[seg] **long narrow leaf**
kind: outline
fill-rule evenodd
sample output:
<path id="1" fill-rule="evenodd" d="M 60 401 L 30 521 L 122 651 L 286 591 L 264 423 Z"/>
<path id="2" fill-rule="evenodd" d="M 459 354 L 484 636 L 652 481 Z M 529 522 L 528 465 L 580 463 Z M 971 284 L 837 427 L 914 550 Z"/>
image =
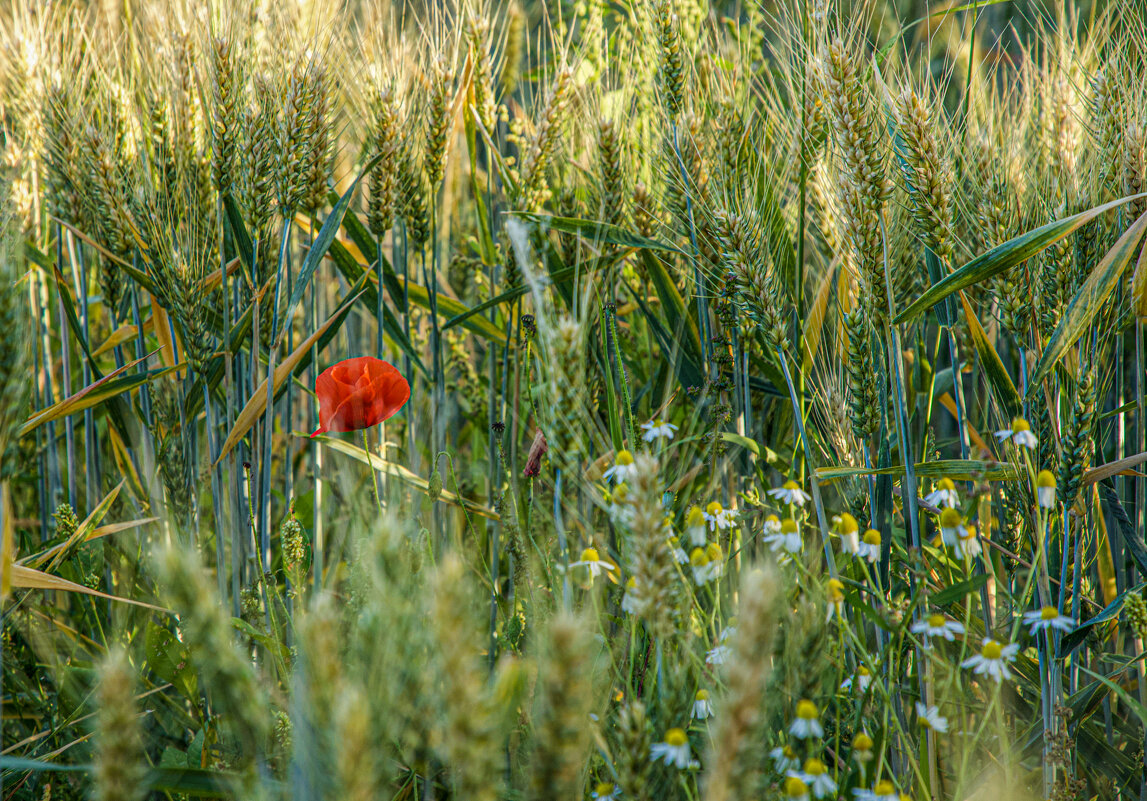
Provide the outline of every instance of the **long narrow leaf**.
<path id="1" fill-rule="evenodd" d="M 1079 338 L 1119 283 L 1120 278 L 1140 244 L 1147 226 L 1147 214 L 1144 214 L 1127 230 L 1093 270 L 1068 305 L 1046 346 L 1031 375 L 1029 387 L 1037 386 L 1052 367 Z M 1147 254 L 1144 249 L 1141 259 Z"/>
<path id="2" fill-rule="evenodd" d="M 949 274 L 931 287 L 906 308 L 897 315 L 893 322 L 898 324 L 910 321 L 953 293 L 998 274 L 1033 257 L 1051 245 L 1069 235 L 1094 218 L 1132 200 L 1147 196 L 1147 192 L 1118 199 L 1083 212 L 1052 222 L 1007 241 L 978 256 Z"/>

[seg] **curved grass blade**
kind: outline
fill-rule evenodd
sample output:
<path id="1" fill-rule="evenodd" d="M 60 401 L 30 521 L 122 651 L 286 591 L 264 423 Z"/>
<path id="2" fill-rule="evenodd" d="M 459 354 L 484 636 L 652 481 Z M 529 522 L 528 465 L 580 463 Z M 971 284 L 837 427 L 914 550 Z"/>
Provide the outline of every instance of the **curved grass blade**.
<path id="1" fill-rule="evenodd" d="M 1141 582 L 1127 589 L 1094 616 L 1088 620 L 1079 624 L 1074 630 L 1065 634 L 1061 640 L 1057 656 L 1062 659 L 1068 655 L 1084 642 L 1089 631 L 1097 625 L 1117 619 L 1122 610 L 1125 599 L 1134 593 L 1141 593 L 1147 586 L 1147 582 Z"/>
<path id="2" fill-rule="evenodd" d="M 1127 230 L 1093 270 L 1070 302 L 1054 331 L 1033 371 L 1028 386 L 1037 386 L 1052 367 L 1079 338 L 1119 283 L 1120 278 L 1138 248 L 1147 228 L 1147 214 L 1144 214 Z M 1147 249 L 1140 251 L 1140 264 L 1147 256 Z"/>
<path id="3" fill-rule="evenodd" d="M 365 452 L 362 447 L 330 435 L 318 435 L 312 439 L 355 459 L 378 471 L 394 477 L 425 494 L 429 494 L 429 482 L 401 465 L 385 460 L 377 454 Z M 442 489 L 438 499 L 495 521 L 500 517 L 492 510 L 446 489 Z M 293 432 L 296 437 L 309 438 L 304 432 Z"/>
<path id="4" fill-rule="evenodd" d="M 1147 192 L 1118 199 L 1077 214 L 1055 221 L 1013 238 L 978 256 L 952 272 L 927 290 L 896 316 L 893 322 L 899 324 L 912 320 L 955 292 L 989 278 L 1029 259 L 1056 242 L 1064 238 L 1094 218 L 1131 200 L 1147 197 Z"/>
<path id="5" fill-rule="evenodd" d="M 123 374 L 158 351 L 154 351 L 149 355 L 128 363 L 69 397 L 63 399 L 40 411 L 26 421 L 19 429 L 18 436 L 26 436 L 45 423 L 72 415 L 91 408 L 171 372 L 175 368 L 162 368 L 145 372 L 127 375 Z"/>
<path id="6" fill-rule="evenodd" d="M 357 284 L 353 287 L 345 300 L 326 322 L 308 337 L 289 355 L 275 367 L 273 388 L 275 397 L 285 390 L 289 378 L 305 358 L 309 359 L 311 350 L 325 333 L 332 328 L 337 329 L 347 317 L 356 300 L 362 295 L 366 277 L 365 273 Z M 267 405 L 267 379 L 264 379 L 239 414 L 215 461 L 218 465 L 248 432 L 257 420 L 261 419 Z"/>
<path id="7" fill-rule="evenodd" d="M 969 330 L 982 365 L 997 401 L 1004 409 L 1009 419 L 1020 412 L 1022 403 L 1017 390 L 992 343 L 988 340 L 987 335 L 965 295 L 961 291 L 960 296 Z"/>
<path id="8" fill-rule="evenodd" d="M 336 238 L 351 200 L 360 182 L 382 158 L 381 154 L 375 156 L 363 169 L 339 199 L 327 217 L 310 247 L 298 273 L 287 304 L 280 319 L 284 321 L 291 319 L 294 309 L 300 302 L 320 262 Z M 285 328 L 285 322 L 284 327 L 274 334 L 277 339 Z"/>
<path id="9" fill-rule="evenodd" d="M 517 211 L 508 212 L 535 224 L 544 232 L 550 230 L 577 235 L 592 242 L 612 244 L 638 249 L 655 250 L 683 253 L 680 249 L 670 244 L 638 235 L 612 224 L 576 218 L 562 217 L 536 213 Z"/>
<path id="10" fill-rule="evenodd" d="M 143 602 L 102 592 L 70 581 L 66 579 L 22 565 L 15 564 L 10 567 L 11 575 L 11 584 L 12 588 L 39 589 L 79 593 L 101 598 L 125 603 L 165 613 L 172 614 L 171 610 Z"/>
<path id="11" fill-rule="evenodd" d="M 917 476 L 937 479 L 946 477 L 955 480 L 1013 481 L 1018 479 L 1021 473 L 1017 467 L 1009 463 L 979 460 L 956 460 L 938 460 L 916 463 L 915 468 Z M 817 478 L 825 481 L 869 475 L 899 476 L 905 472 L 902 464 L 886 467 L 869 468 L 861 467 L 823 467 L 816 470 Z"/>

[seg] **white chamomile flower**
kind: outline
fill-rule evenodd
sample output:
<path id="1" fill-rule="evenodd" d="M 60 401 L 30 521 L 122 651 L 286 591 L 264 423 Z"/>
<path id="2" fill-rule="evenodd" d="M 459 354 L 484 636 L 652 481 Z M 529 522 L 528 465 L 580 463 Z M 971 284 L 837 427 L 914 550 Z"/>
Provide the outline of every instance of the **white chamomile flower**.
<path id="1" fill-rule="evenodd" d="M 823 729 L 818 719 L 819 713 L 815 703 L 807 699 L 803 699 L 797 703 L 796 712 L 796 717 L 789 729 L 789 733 L 798 739 L 823 738 Z"/>
<path id="2" fill-rule="evenodd" d="M 617 568 L 613 563 L 600 557 L 596 548 L 590 547 L 584 549 L 579 560 L 570 564 L 569 567 L 572 570 L 580 568 L 586 568 L 591 580 L 605 572 L 610 572 Z"/>
<path id="3" fill-rule="evenodd" d="M 925 502 L 936 507 L 941 507 L 954 508 L 960 505 L 958 494 L 954 482 L 950 479 L 945 477 L 940 479 L 936 484 L 936 488 L 924 498 Z"/>
<path id="4" fill-rule="evenodd" d="M 842 549 L 845 553 L 855 555 L 859 549 L 860 543 L 859 524 L 855 517 L 848 513 L 844 513 L 838 517 L 835 522 L 835 527 L 841 539 Z"/>
<path id="5" fill-rule="evenodd" d="M 852 744 L 852 756 L 853 760 L 863 767 L 874 758 L 873 747 L 874 749 L 874 742 L 870 736 L 864 732 L 860 732 L 853 737 Z"/>
<path id="6" fill-rule="evenodd" d="M 1014 643 L 1004 646 L 990 637 L 983 640 L 981 652 L 962 662 L 963 667 L 973 669 L 976 674 L 989 676 L 999 681 L 1012 678 L 1012 674 L 1008 667 L 1008 663 L 1014 660 L 1019 650 L 1019 645 Z"/>
<path id="7" fill-rule="evenodd" d="M 763 525 L 763 529 L 764 537 L 767 542 L 771 536 L 780 532 L 781 528 L 781 522 L 778 516 L 770 513 L 765 519 Z"/>
<path id="8" fill-rule="evenodd" d="M 617 452 L 613 466 L 604 471 L 604 477 L 609 480 L 619 483 L 624 483 L 636 477 L 637 470 L 633 455 L 627 449 L 622 449 Z"/>
<path id="9" fill-rule="evenodd" d="M 808 801 L 809 797 L 808 786 L 799 775 L 790 774 L 786 778 L 784 782 L 784 790 L 785 796 L 788 801 Z"/>
<path id="10" fill-rule="evenodd" d="M 794 749 L 788 745 L 775 748 L 770 752 L 770 756 L 774 761 L 774 766 L 778 773 L 784 775 L 800 767 L 800 761 Z"/>
<path id="11" fill-rule="evenodd" d="M 782 503 L 789 505 L 803 506 L 811 497 L 801 489 L 800 485 L 790 479 L 785 482 L 781 487 L 768 490 L 767 494 Z"/>
<path id="12" fill-rule="evenodd" d="M 1055 606 L 1045 606 L 1039 610 L 1026 612 L 1023 617 L 1024 623 L 1030 625 L 1030 631 L 1033 636 L 1044 630 L 1053 629 L 1068 633 L 1075 628 L 1075 621 L 1072 617 L 1061 615 Z"/>
<path id="13" fill-rule="evenodd" d="M 685 564 L 689 562 L 689 556 L 681 546 L 678 537 L 671 537 L 669 541 L 674 557 L 678 564 Z"/>
<path id="14" fill-rule="evenodd" d="M 792 518 L 787 518 L 780 523 L 780 529 L 774 534 L 768 535 L 764 538 L 774 552 L 780 551 L 789 554 L 795 554 L 801 551 L 802 539 L 798 523 Z"/>
<path id="15" fill-rule="evenodd" d="M 857 669 L 856 674 L 844 680 L 841 685 L 841 690 L 853 690 L 862 695 L 866 692 L 871 684 L 872 678 L 871 672 L 861 664 Z"/>
<path id="16" fill-rule="evenodd" d="M 881 547 L 882 541 L 880 532 L 875 529 L 871 529 L 866 530 L 861 538 L 861 543 L 855 556 L 866 559 L 871 563 L 876 562 L 880 557 Z"/>
<path id="17" fill-rule="evenodd" d="M 859 801 L 901 801 L 901 797 L 892 782 L 887 780 L 883 780 L 876 783 L 872 790 L 858 788 L 853 791 L 855 798 Z"/>
<path id="18" fill-rule="evenodd" d="M 934 637 L 942 637 L 951 643 L 956 635 L 965 633 L 965 627 L 958 622 L 948 619 L 943 615 L 935 613 L 914 623 L 909 630 L 913 633 L 924 635 L 923 647 L 926 649 L 931 647 L 930 639 Z"/>
<path id="19" fill-rule="evenodd" d="M 790 777 L 795 776 L 808 786 L 815 798 L 819 799 L 834 795 L 837 790 L 837 785 L 830 775 L 824 762 L 816 758 L 809 758 L 804 762 L 803 770 L 799 773 L 793 771 L 789 773 Z"/>
<path id="20" fill-rule="evenodd" d="M 977 533 L 976 527 L 970 525 L 962 528 L 959 533 L 959 537 L 954 550 L 957 558 L 966 558 L 971 559 L 976 557 L 983 551 Z"/>
<path id="21" fill-rule="evenodd" d="M 706 547 L 705 551 L 708 562 L 707 565 L 709 575 L 708 580 L 714 581 L 718 579 L 723 575 L 725 564 L 725 559 L 723 551 L 718 542 L 711 542 Z"/>
<path id="22" fill-rule="evenodd" d="M 670 440 L 674 438 L 675 432 L 679 429 L 676 425 L 669 423 L 662 419 L 658 419 L 643 423 L 640 427 L 643 432 L 642 440 L 650 444 L 656 440 L 665 439 Z"/>
<path id="23" fill-rule="evenodd" d="M 726 510 L 719 502 L 713 501 L 707 506 L 704 515 L 704 519 L 710 524 L 710 530 L 724 530 L 735 526 L 736 510 L 730 509 Z"/>
<path id="24" fill-rule="evenodd" d="M 1036 477 L 1036 481 L 1037 501 L 1039 506 L 1043 508 L 1051 508 L 1055 505 L 1057 483 L 1055 476 L 1048 470 L 1044 469 L 1039 472 Z"/>
<path id="25" fill-rule="evenodd" d="M 928 706 L 918 701 L 915 706 L 919 722 L 922 727 L 928 728 L 939 733 L 944 733 L 948 731 L 948 720 L 940 715 L 937 705 Z"/>
<path id="26" fill-rule="evenodd" d="M 1010 428 L 995 431 L 995 435 L 1001 443 L 1010 441 L 1018 446 L 1034 449 L 1038 445 L 1038 440 L 1032 432 L 1029 422 L 1021 417 L 1017 417 L 1012 420 Z"/>
<path id="27" fill-rule="evenodd" d="M 834 578 L 830 578 L 827 583 L 827 607 L 826 622 L 831 619 L 834 614 L 839 617 L 843 617 L 844 585 L 839 579 Z"/>
<path id="28" fill-rule="evenodd" d="M 709 560 L 705 550 L 699 547 L 693 549 L 689 558 L 689 562 L 695 583 L 700 584 L 706 584 L 710 579 Z"/>
<path id="29" fill-rule="evenodd" d="M 957 547 L 961 532 L 964 528 L 963 519 L 959 511 L 954 508 L 945 508 L 941 513 L 939 519 L 942 540 L 944 545 L 950 547 Z"/>
<path id="30" fill-rule="evenodd" d="M 591 798 L 595 801 L 612 801 L 621 797 L 621 788 L 610 782 L 602 782 L 597 784 L 594 790 L 591 794 Z"/>
<path id="31" fill-rule="evenodd" d="M 695 719 L 705 720 L 713 714 L 709 691 L 700 688 L 695 695 L 695 700 L 692 709 L 692 717 Z"/>
<path id="32" fill-rule="evenodd" d="M 730 648 L 726 643 L 736 633 L 735 622 L 735 618 L 730 618 L 728 624 L 721 632 L 718 638 L 716 646 L 708 651 L 706 655 L 706 663 L 711 666 L 724 664 L 730 652 Z"/>
<path id="33" fill-rule="evenodd" d="M 691 754 L 688 738 L 684 730 L 680 728 L 671 728 L 666 732 L 664 742 L 652 744 L 651 756 L 654 761 L 662 760 L 668 765 L 674 765 L 680 769 L 685 769 L 690 766 Z"/>
<path id="34" fill-rule="evenodd" d="M 695 547 L 702 547 L 706 544 L 708 536 L 708 526 L 705 515 L 699 507 L 694 505 L 690 507 L 686 515 L 685 526 L 686 535 L 691 545 Z"/>
<path id="35" fill-rule="evenodd" d="M 610 517 L 614 522 L 620 525 L 629 525 L 633 520 L 635 513 L 634 507 L 629 501 L 629 492 L 628 485 L 624 483 L 619 483 L 608 496 L 609 505 L 608 509 Z"/>
<path id="36" fill-rule="evenodd" d="M 626 590 L 621 603 L 621 609 L 626 613 L 631 614 L 635 614 L 638 606 L 638 601 L 636 589 L 637 585 L 636 577 L 631 576 L 626 583 Z"/>

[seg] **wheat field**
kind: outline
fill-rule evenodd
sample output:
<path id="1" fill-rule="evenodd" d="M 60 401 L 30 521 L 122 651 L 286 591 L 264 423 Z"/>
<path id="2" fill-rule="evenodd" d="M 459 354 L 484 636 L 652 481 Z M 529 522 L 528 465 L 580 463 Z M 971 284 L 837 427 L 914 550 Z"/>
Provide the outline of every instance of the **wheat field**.
<path id="1" fill-rule="evenodd" d="M 510 801 L 897 801 L 1147 799 L 1147 404 L 1147 10 L 1140 1 L 992 0 L 8 0 L 0 6 L 0 772 L 3 799 L 232 799 Z"/>

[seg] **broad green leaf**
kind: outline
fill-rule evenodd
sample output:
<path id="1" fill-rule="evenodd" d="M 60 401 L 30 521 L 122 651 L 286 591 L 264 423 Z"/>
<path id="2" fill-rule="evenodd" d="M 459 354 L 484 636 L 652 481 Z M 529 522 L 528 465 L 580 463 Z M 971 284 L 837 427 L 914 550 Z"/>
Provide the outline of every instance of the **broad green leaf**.
<path id="1" fill-rule="evenodd" d="M 764 458 L 768 463 L 772 464 L 776 462 L 778 458 L 778 454 L 772 449 L 767 446 L 763 446 L 755 440 L 745 436 L 732 432 L 720 432 L 720 438 L 726 442 L 741 447 L 750 452 L 759 458 Z"/>
<path id="2" fill-rule="evenodd" d="M 375 156 L 363 169 L 339 199 L 327 217 L 311 245 L 295 279 L 289 300 L 283 312 L 282 321 L 289 320 L 295 308 L 300 302 L 318 266 L 329 248 L 336 238 L 351 200 L 360 182 L 382 158 L 381 154 Z"/>
<path id="3" fill-rule="evenodd" d="M 235 247 L 248 271 L 252 270 L 253 245 L 243 220 L 241 211 L 232 195 L 229 192 L 223 195 L 223 202 L 226 217 L 231 229 Z"/>
<path id="4" fill-rule="evenodd" d="M 611 224 L 602 222 L 519 211 L 509 212 L 538 226 L 543 232 L 550 230 L 577 235 L 592 242 L 613 244 L 637 249 L 658 250 L 682 253 L 680 249 L 670 244 L 638 235 Z"/>
<path id="5" fill-rule="evenodd" d="M 998 274 L 1033 257 L 1051 245 L 1069 235 L 1094 218 L 1110 210 L 1135 199 L 1147 197 L 1147 192 L 1118 199 L 1077 214 L 1050 223 L 1016 237 L 993 248 L 950 273 L 923 293 L 892 321 L 897 324 L 910 321 L 953 293 Z"/>
<path id="6" fill-rule="evenodd" d="M 916 463 L 915 468 L 917 476 L 937 479 L 946 477 L 958 481 L 976 480 L 1007 481 L 1017 480 L 1021 473 L 1013 464 L 990 461 L 954 459 L 956 460 L 938 460 Z M 824 467 L 816 469 L 816 476 L 823 481 L 869 475 L 899 476 L 904 473 L 904 465 L 894 465 L 887 467 L 868 468 L 860 467 Z"/>
<path id="7" fill-rule="evenodd" d="M 1038 386 L 1051 368 L 1079 338 L 1119 283 L 1120 278 L 1140 244 L 1147 226 L 1147 214 L 1144 214 L 1123 234 L 1113 247 L 1096 266 L 1066 308 L 1032 373 L 1028 387 Z"/>
<path id="8" fill-rule="evenodd" d="M 965 295 L 961 291 L 960 299 L 964 309 L 967 324 L 986 376 L 997 401 L 1004 409 L 1009 419 L 1021 411 L 1021 399 L 996 350 L 988 338 Z"/>
<path id="9" fill-rule="evenodd" d="M 679 342 L 693 364 L 697 366 L 698 372 L 703 375 L 700 339 L 695 320 L 662 261 L 655 254 L 643 250 L 642 259 L 646 272 L 654 286 L 665 318 L 674 325 L 674 341 Z"/>
<path id="10" fill-rule="evenodd" d="M 1147 579 L 1147 546 L 1144 542 L 1144 532 L 1137 531 L 1137 527 L 1132 522 L 1121 502 L 1117 493 L 1109 481 L 1100 481 L 1096 486 L 1102 499 L 1102 504 L 1111 514 L 1120 532 L 1124 546 L 1131 556 L 1140 574 Z"/>
<path id="11" fill-rule="evenodd" d="M 986 585 L 989 577 L 985 572 L 934 593 L 929 597 L 929 601 L 938 606 L 943 606 L 958 601 L 978 592 L 982 587 Z"/>
<path id="12" fill-rule="evenodd" d="M 153 621 L 148 621 L 145 637 L 145 654 L 148 667 L 158 676 L 178 689 L 189 700 L 195 700 L 197 691 L 197 674 L 190 664 L 190 656 L 185 646 L 172 632 Z"/>

